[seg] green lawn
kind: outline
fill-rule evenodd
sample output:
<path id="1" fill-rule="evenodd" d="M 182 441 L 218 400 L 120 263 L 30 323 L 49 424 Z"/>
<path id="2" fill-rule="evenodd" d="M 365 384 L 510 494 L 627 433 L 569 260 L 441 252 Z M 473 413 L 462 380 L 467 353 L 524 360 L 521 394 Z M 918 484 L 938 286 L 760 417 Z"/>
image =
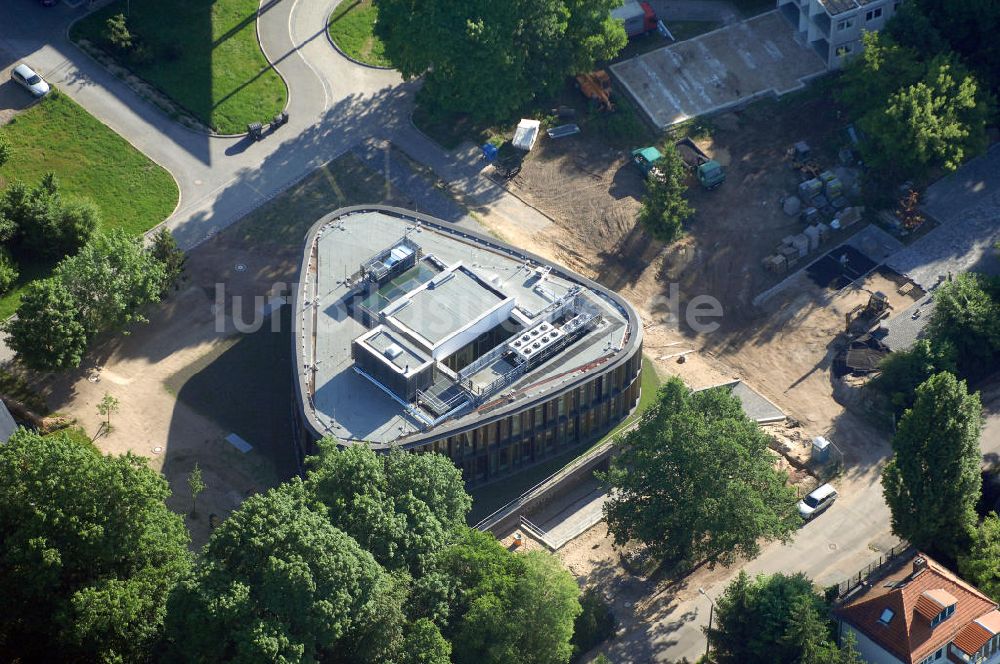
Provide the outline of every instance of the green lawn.
<path id="1" fill-rule="evenodd" d="M 100 208 L 103 228 L 122 228 L 133 235 L 139 235 L 162 221 L 172 212 L 178 200 L 179 190 L 170 174 L 84 110 L 67 96 L 54 91 L 48 97 L 18 115 L 0 130 L 12 147 L 12 157 L 0 170 L 0 188 L 16 178 L 33 187 L 47 170 L 57 174 L 63 195 L 88 197 Z M 23 288 L 29 281 L 46 276 L 53 264 L 29 263 L 20 266 L 21 277 L 15 289 L 0 299 L 0 320 L 9 317 L 17 308 Z"/>
<path id="2" fill-rule="evenodd" d="M 334 43 L 351 58 L 367 64 L 391 68 L 392 62 L 385 56 L 383 43 L 374 33 L 374 28 L 378 15 L 378 10 L 371 0 L 344 0 L 330 16 L 329 33 Z"/>
<path id="3" fill-rule="evenodd" d="M 131 14 L 126 23 L 137 40 L 140 48 L 124 55 L 115 52 L 107 45 L 103 36 L 108 17 L 127 11 L 127 0 L 117 0 L 75 24 L 71 31 L 73 40 L 85 39 L 106 50 L 134 72 L 158 88 L 202 122 L 216 131 L 225 134 L 243 133 L 250 122 L 268 120 L 285 107 L 288 93 L 281 78 L 270 66 L 260 48 L 256 33 L 257 0 L 131 0 Z"/>

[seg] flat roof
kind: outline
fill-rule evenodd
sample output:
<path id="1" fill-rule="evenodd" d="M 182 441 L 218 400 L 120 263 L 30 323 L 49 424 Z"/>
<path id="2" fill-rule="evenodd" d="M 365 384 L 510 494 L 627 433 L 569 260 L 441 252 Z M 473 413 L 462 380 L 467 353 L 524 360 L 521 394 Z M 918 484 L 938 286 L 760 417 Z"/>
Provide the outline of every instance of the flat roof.
<path id="1" fill-rule="evenodd" d="M 295 306 L 296 385 L 309 426 L 319 435 L 332 435 L 345 442 L 365 441 L 376 446 L 406 444 L 510 410 L 548 394 L 561 392 L 588 375 L 602 373 L 616 367 L 641 340 L 641 323 L 637 314 L 623 299 L 587 279 L 496 240 L 418 213 L 381 206 L 364 206 L 339 210 L 318 220 L 307 237 Z M 479 312 L 490 302 L 510 307 L 511 301 L 498 299 L 504 294 L 516 302 L 514 313 L 528 327 L 541 320 L 540 312 L 576 288 L 601 315 L 599 324 L 503 388 L 503 394 L 510 397 L 510 404 L 469 406 L 431 429 L 403 404 L 354 370 L 351 344 L 371 331 L 349 312 L 350 298 L 355 296 L 357 284 L 350 281 L 364 259 L 396 244 L 404 235 L 420 246 L 423 257 L 432 256 L 446 266 L 468 268 L 428 292 L 426 300 L 413 289 L 411 303 L 393 315 L 400 323 L 418 333 L 439 337 L 456 325 L 459 318 Z M 473 373 L 475 383 L 481 386 L 502 375 L 505 366 L 489 362 Z M 457 321 L 439 330 L 427 330 L 425 317 L 434 307 L 447 308 L 447 314 L 434 309 L 435 316 Z M 418 344 L 399 345 L 405 354 L 428 355 Z M 405 337 L 404 329 L 376 339 L 375 344 Z M 536 272 L 539 266 L 552 268 L 542 277 Z"/>
<path id="2" fill-rule="evenodd" d="M 402 336 L 383 326 L 377 326 L 367 335 L 359 339 L 376 353 L 385 361 L 392 364 L 402 372 L 408 374 L 413 373 L 432 359 L 422 352 L 414 345 L 410 343 Z"/>
<path id="3" fill-rule="evenodd" d="M 406 295 L 393 304 L 386 314 L 428 341 L 432 346 L 450 337 L 473 321 L 478 320 L 507 298 L 494 289 L 485 285 L 468 270 L 461 266 L 441 273 L 422 287 Z"/>

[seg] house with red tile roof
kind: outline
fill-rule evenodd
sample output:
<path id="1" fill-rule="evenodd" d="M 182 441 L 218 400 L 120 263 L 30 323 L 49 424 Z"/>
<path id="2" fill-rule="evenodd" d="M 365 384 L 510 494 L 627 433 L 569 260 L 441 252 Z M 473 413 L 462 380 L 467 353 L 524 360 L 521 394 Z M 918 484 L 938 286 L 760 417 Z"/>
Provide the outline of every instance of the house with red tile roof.
<path id="1" fill-rule="evenodd" d="M 917 552 L 900 567 L 879 578 L 872 577 L 856 591 L 841 601 L 834 610 L 841 636 L 852 633 L 857 641 L 857 648 L 863 659 L 871 664 L 1000 664 L 1000 613 L 996 602 L 925 554 Z"/>

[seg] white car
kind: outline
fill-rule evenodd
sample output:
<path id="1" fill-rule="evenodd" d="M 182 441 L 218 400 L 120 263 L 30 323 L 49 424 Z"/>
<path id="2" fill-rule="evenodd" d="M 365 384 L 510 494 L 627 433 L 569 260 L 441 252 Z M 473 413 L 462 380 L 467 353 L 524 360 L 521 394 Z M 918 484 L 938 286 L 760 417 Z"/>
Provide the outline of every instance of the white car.
<path id="1" fill-rule="evenodd" d="M 817 516 L 831 506 L 837 497 L 837 492 L 831 484 L 824 484 L 813 491 L 804 498 L 798 502 L 798 510 L 801 517 L 807 521 Z"/>
<path id="2" fill-rule="evenodd" d="M 50 90 L 50 86 L 35 72 L 25 64 L 21 63 L 11 71 L 11 79 L 16 83 L 28 90 L 31 94 L 37 98 L 44 97 Z"/>

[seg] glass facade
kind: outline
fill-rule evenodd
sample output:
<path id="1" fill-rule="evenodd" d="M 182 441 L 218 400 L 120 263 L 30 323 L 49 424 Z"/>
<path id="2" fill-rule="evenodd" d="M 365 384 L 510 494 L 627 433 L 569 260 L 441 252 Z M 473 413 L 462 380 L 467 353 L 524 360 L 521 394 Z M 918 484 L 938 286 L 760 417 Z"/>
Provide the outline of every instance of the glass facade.
<path id="1" fill-rule="evenodd" d="M 583 384 L 519 411 L 510 413 L 471 429 L 407 448 L 416 452 L 435 452 L 449 456 L 462 470 L 466 482 L 471 485 L 484 483 L 516 472 L 572 447 L 596 440 L 617 425 L 637 405 L 640 390 L 641 346 L 637 346 L 629 359 L 614 369 L 592 378 Z"/>

